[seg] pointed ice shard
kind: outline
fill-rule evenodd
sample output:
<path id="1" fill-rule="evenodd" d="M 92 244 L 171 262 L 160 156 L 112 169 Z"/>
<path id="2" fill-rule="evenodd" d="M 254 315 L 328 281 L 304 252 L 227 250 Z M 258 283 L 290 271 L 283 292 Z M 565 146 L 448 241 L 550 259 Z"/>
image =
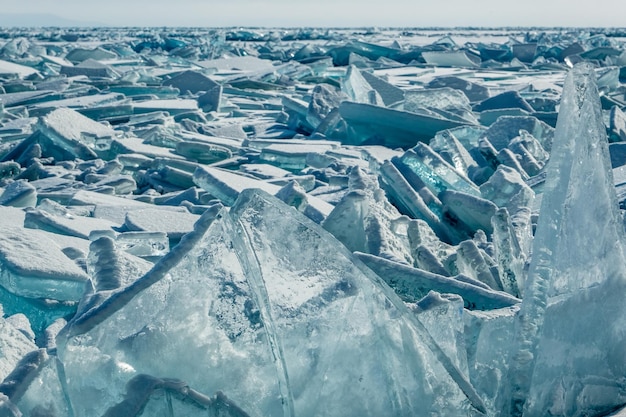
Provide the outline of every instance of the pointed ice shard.
<path id="1" fill-rule="evenodd" d="M 604 124 L 592 65 L 582 64 L 574 67 L 566 79 L 544 192 L 542 205 L 533 246 L 533 252 L 521 310 L 516 325 L 516 349 L 511 356 L 510 391 L 504 398 L 503 415 L 541 416 L 548 412 L 561 416 L 603 414 L 626 402 L 626 383 L 624 379 L 623 345 L 626 341 L 622 331 L 626 317 L 626 311 L 622 300 L 626 285 L 623 226 L 616 199 Z"/>
<path id="2" fill-rule="evenodd" d="M 384 106 L 384 103 L 380 95 L 366 80 L 361 74 L 360 70 L 351 64 L 348 68 L 346 75 L 341 81 L 342 90 L 353 102 L 370 104 L 380 106 Z"/>
<path id="3" fill-rule="evenodd" d="M 144 277 L 113 294 L 106 302 L 77 316 L 59 337 L 59 355 L 64 364 L 68 383 L 67 392 L 77 416 L 100 416 L 120 401 L 124 385 L 137 374 L 161 375 L 184 380 L 208 393 L 221 391 L 250 416 L 295 416 L 410 415 L 427 411 L 468 415 L 473 408 L 484 410 L 482 402 L 456 365 L 441 350 L 424 327 L 388 287 L 361 265 L 338 241 L 293 208 L 259 190 L 245 190 L 231 209 L 203 216 L 189 234 Z M 175 354 L 176 361 L 159 360 Z M 87 372 L 93 376 L 87 380 L 79 377 Z"/>
<path id="4" fill-rule="evenodd" d="M 326 219 L 323 224 L 324 229 L 330 232 L 350 250 L 364 252 L 411 264 L 413 260 L 410 253 L 408 237 L 406 232 L 408 217 L 403 223 L 400 218 L 400 214 L 395 207 L 390 204 L 375 179 L 370 177 L 356 166 L 350 171 L 350 181 L 349 192 L 345 195 Z M 402 222 L 404 227 L 398 225 Z M 400 230 L 404 228 L 404 233 Z"/>
<path id="5" fill-rule="evenodd" d="M 483 283 L 465 275 L 458 275 L 454 277 L 442 276 L 368 254 L 357 253 L 358 257 L 390 286 L 406 301 L 415 302 L 427 295 L 429 291 L 456 294 L 463 297 L 465 307 L 473 309 L 494 309 L 512 306 L 518 304 L 520 300 L 504 292 L 493 290 Z"/>

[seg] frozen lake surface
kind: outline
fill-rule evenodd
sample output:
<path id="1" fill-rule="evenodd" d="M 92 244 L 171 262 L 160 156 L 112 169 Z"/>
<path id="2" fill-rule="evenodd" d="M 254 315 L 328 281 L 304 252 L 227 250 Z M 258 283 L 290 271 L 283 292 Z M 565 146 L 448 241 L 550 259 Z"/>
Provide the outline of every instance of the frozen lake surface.
<path id="1" fill-rule="evenodd" d="M 623 210 L 626 206 L 626 31 L 615 29 L 473 28 L 469 29 L 161 28 L 0 28 L 0 416 L 295 416 L 619 416 L 626 401 L 626 272 Z"/>

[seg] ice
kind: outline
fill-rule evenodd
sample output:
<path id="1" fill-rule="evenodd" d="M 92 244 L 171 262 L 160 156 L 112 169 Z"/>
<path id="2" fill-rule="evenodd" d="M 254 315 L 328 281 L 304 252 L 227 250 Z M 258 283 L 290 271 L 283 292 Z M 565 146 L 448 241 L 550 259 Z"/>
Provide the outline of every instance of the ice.
<path id="1" fill-rule="evenodd" d="M 81 297 L 88 277 L 75 263 L 70 260 L 52 240 L 35 231 L 13 227 L 5 227 L 0 238 L 0 284 L 7 290 L 17 295 L 33 298 L 48 298 L 61 301 L 78 301 Z"/>
<path id="2" fill-rule="evenodd" d="M 45 230 L 57 234 L 71 236 L 88 239 L 90 234 L 96 230 L 111 230 L 122 225 L 108 220 L 81 216 L 74 216 L 68 213 L 64 215 L 58 215 L 52 214 L 40 209 L 34 208 L 26 211 L 24 223 L 24 227 Z"/>
<path id="3" fill-rule="evenodd" d="M 37 349 L 35 342 L 21 332 L 21 331 L 11 324 L 11 321 L 0 317 L 0 381 L 5 379 L 13 370 L 24 355 Z"/>
<path id="4" fill-rule="evenodd" d="M 529 112 L 533 112 L 533 108 L 524 99 L 517 91 L 507 91 L 484 100 L 473 107 L 473 110 L 480 112 L 487 110 L 500 109 L 507 109 L 518 108 Z"/>
<path id="5" fill-rule="evenodd" d="M 0 390 L 26 415 L 71 415 L 72 411 L 70 404 L 68 404 L 63 392 L 63 385 L 60 379 L 62 373 L 59 369 L 61 365 L 56 357 L 48 354 L 45 349 L 38 349 L 24 356 L 14 370 L 0 385 Z"/>
<path id="6" fill-rule="evenodd" d="M 622 141 L 622 142 L 626 140 L 626 116 L 622 110 L 617 106 L 613 106 L 610 111 L 609 134 L 609 141 L 612 142 Z"/>
<path id="7" fill-rule="evenodd" d="M 407 168 L 421 179 L 426 186 L 431 190 L 434 195 L 437 195 L 443 191 L 448 190 L 463 192 L 470 195 L 479 196 L 480 192 L 476 185 L 467 178 L 463 174 L 458 172 L 439 155 L 435 152 L 427 145 L 419 142 L 416 146 L 409 150 L 401 157 L 393 160 L 397 164 Z"/>
<path id="8" fill-rule="evenodd" d="M 623 385 L 613 347 L 606 350 L 599 346 L 619 346 L 622 338 L 614 329 L 623 322 L 623 308 L 617 305 L 615 294 L 621 292 L 624 285 L 623 256 L 623 229 L 613 186 L 605 127 L 603 123 L 593 71 L 590 66 L 582 64 L 575 67 L 566 80 L 544 193 L 541 211 L 533 244 L 533 253 L 516 330 L 517 349 L 512 357 L 510 380 L 511 387 L 510 402 L 502 410 L 513 415 L 542 415 L 548 408 L 555 415 L 578 415 L 607 412 L 624 402 Z M 579 315 L 573 311 L 582 304 L 586 310 Z M 577 316 L 575 323 L 564 318 Z"/>
<path id="9" fill-rule="evenodd" d="M 116 246 L 120 249 L 136 256 L 149 258 L 162 256 L 168 253 L 170 248 L 168 234 L 162 231 L 152 232 L 137 232 L 130 231 L 117 234 L 115 241 Z"/>
<path id="10" fill-rule="evenodd" d="M 341 116 L 354 131 L 351 131 L 350 144 L 379 145 L 384 145 L 391 148 L 414 146 L 417 140 L 428 141 L 439 131 L 456 127 L 465 123 L 445 118 L 436 113 L 414 113 L 362 103 L 345 101 L 340 104 L 339 111 Z"/>
<path id="11" fill-rule="evenodd" d="M 395 207 L 388 203 L 375 179 L 368 176 L 356 167 L 351 170 L 349 190 L 324 221 L 322 226 L 346 246 L 349 250 L 364 252 L 410 264 L 414 263 L 410 252 L 407 232 L 409 219 L 400 217 L 400 214 Z"/>
<path id="12" fill-rule="evenodd" d="M 495 148 L 497 151 L 507 147 L 512 139 L 520 135 L 520 130 L 524 130 L 536 138 L 545 150 L 550 151 L 554 133 L 554 129 L 540 120 L 533 116 L 500 116 L 489 128 L 485 133 L 485 136 Z"/>
<path id="13" fill-rule="evenodd" d="M 243 192 L 231 211 L 203 217 L 192 232 L 149 273 L 96 310 L 91 310 L 69 324 L 63 345 L 58 348 L 69 381 L 89 371 L 93 376 L 86 385 L 70 384 L 68 393 L 77 413 L 84 415 L 100 415 L 117 403 L 120 384 L 141 373 L 183 379 L 190 387 L 203 386 L 206 396 L 220 390 L 248 414 L 345 415 L 379 415 L 392 409 L 401 415 L 418 406 L 437 411 L 434 401 L 444 401 L 447 409 L 468 410 L 468 400 L 419 337 L 417 322 L 394 295 L 367 272 L 360 269 L 337 241 L 291 208 L 259 191 Z M 300 235 L 305 230 L 306 240 L 276 241 L 274 234 Z M 168 352 L 179 352 L 176 364 L 152 360 Z M 417 374 L 405 368 L 398 354 L 409 359 L 420 370 Z M 389 384 L 401 382 L 408 395 L 399 398 Z M 351 322 L 337 322 L 333 319 L 340 311 L 354 318 Z M 335 253 L 322 266 L 317 263 L 318 253 Z M 356 372 L 362 384 L 345 384 L 345 378 Z M 398 339 L 380 337 L 381 332 L 388 333 L 391 322 Z M 421 380 L 431 368 L 430 389 L 426 391 Z M 336 338 L 337 330 L 334 323 L 352 337 Z M 356 356 L 352 353 L 362 344 L 369 347 Z M 284 256 L 295 249 L 301 256 L 294 258 Z M 388 323 L 387 314 L 393 314 L 397 319 Z M 97 389 L 98 396 L 89 395 L 90 389 Z M 362 401 L 346 401 L 346 395 Z M 297 282 L 309 282 L 302 288 Z M 125 320 L 132 313 L 134 321 Z M 312 397 L 325 399 L 312 402 Z"/>
<path id="14" fill-rule="evenodd" d="M 491 220 L 497 209 L 496 205 L 489 201 L 479 197 L 469 194 L 452 190 L 444 190 L 439 195 L 440 200 L 444 205 L 444 215 L 449 216 L 460 223 L 457 227 L 461 228 L 464 226 L 469 230 L 469 234 L 472 235 L 478 230 L 482 230 L 488 233 L 492 233 Z"/>
<path id="15" fill-rule="evenodd" d="M 38 73 L 38 71 L 30 67 L 18 64 L 4 60 L 0 60 L 0 75 L 16 75 L 21 78 L 25 78 Z"/>
<path id="16" fill-rule="evenodd" d="M 439 88 L 448 87 L 463 91 L 465 95 L 469 98 L 471 102 L 476 102 L 484 100 L 490 97 L 488 88 L 484 86 L 460 77 L 454 76 L 442 76 L 434 79 L 428 84 L 428 87 L 433 88 Z"/>
<path id="17" fill-rule="evenodd" d="M 65 108 L 60 108 L 49 113 L 40 120 L 38 126 L 39 140 L 43 141 L 42 146 L 46 148 L 51 146 L 59 149 L 54 153 L 57 158 L 64 159 L 73 159 L 78 157 L 84 159 L 94 159 L 99 151 L 104 151 L 108 149 L 115 135 L 113 130 L 84 116 L 73 110 Z M 53 151 L 46 149 L 47 152 L 53 153 Z"/>
<path id="18" fill-rule="evenodd" d="M 0 205 L 16 207 L 35 207 L 37 200 L 37 191 L 27 180 L 18 180 L 11 183 L 4 188 L 4 190 L 0 196 Z"/>
<path id="19" fill-rule="evenodd" d="M 349 98 L 353 102 L 370 104 L 374 105 L 383 106 L 384 104 L 381 96 L 367 81 L 361 74 L 361 72 L 354 66 L 352 65 L 348 67 L 346 75 L 342 80 L 341 89 Z"/>
<path id="20" fill-rule="evenodd" d="M 467 123 L 468 124 L 478 124 L 477 118 L 473 115 L 469 100 L 465 94 L 461 91 L 447 87 L 441 88 L 433 88 L 429 89 L 408 91 L 405 93 L 404 110 L 420 114 L 424 108 L 436 112 L 449 119 Z"/>
<path id="21" fill-rule="evenodd" d="M 121 415 L 128 416 L 138 416 L 147 413 L 151 415 L 157 415 L 168 411 L 182 415 L 193 415 L 207 410 L 214 415 L 228 417 L 249 417 L 246 413 L 226 397 L 223 393 L 219 392 L 214 397 L 209 397 L 189 387 L 184 381 L 168 378 L 162 379 L 142 374 L 131 379 L 127 385 L 127 391 L 123 401 L 109 408 L 103 416 L 108 417 L 113 417 Z"/>
<path id="22" fill-rule="evenodd" d="M 165 232 L 170 240 L 177 241 L 185 234 L 193 230 L 194 223 L 198 220 L 199 216 L 194 214 L 189 213 L 165 210 L 158 208 L 145 208 L 147 209 L 132 210 L 127 213 L 124 225 L 128 231 Z"/>
<path id="23" fill-rule="evenodd" d="M 0 66 L 15 69 L 0 75 L 0 305 L 0 414 L 33 416 L 194 415 L 327 415 L 606 416 L 626 404 L 623 344 L 623 237 L 626 185 L 623 151 L 625 47 L 620 29 L 536 28 L 491 29 L 337 28 L 79 28 L 0 28 Z M 605 136 L 611 143 L 609 168 Z"/>
<path id="24" fill-rule="evenodd" d="M 71 66 L 62 66 L 60 72 L 60 73 L 69 77 L 80 76 L 107 78 L 116 78 L 120 76 L 112 67 L 92 58 L 89 58 L 75 65 Z"/>
<path id="25" fill-rule="evenodd" d="M 431 65 L 445 67 L 461 67 L 472 68 L 480 66 L 480 58 L 466 51 L 426 51 L 422 53 L 422 55 L 425 61 Z"/>
<path id="26" fill-rule="evenodd" d="M 233 204 L 240 193 L 246 189 L 261 189 L 271 194 L 276 194 L 282 188 L 276 185 L 240 175 L 236 173 L 209 167 L 199 167 L 194 173 L 194 181 L 198 186 L 203 188 L 208 192 L 221 200 L 225 205 L 229 206 Z M 330 214 L 333 209 L 333 206 L 318 198 L 310 195 L 304 208 L 306 214 L 315 221 L 320 222 Z"/>
<path id="27" fill-rule="evenodd" d="M 442 276 L 368 254 L 358 254 L 358 257 L 406 301 L 415 302 L 427 295 L 429 291 L 436 291 L 442 293 L 458 294 L 462 297 L 467 308 L 476 309 L 494 309 L 512 306 L 520 302 L 520 300 L 506 293 L 490 289 L 479 281 L 462 275 L 454 277 Z"/>

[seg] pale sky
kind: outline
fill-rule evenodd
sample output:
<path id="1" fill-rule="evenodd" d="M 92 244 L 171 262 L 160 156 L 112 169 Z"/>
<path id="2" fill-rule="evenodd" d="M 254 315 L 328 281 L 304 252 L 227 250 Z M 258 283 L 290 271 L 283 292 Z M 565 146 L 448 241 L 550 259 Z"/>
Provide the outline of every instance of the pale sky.
<path id="1" fill-rule="evenodd" d="M 2 0 L 2 13 L 48 13 L 74 20 L 99 23 L 115 26 L 204 26 L 213 27 L 236 26 L 293 27 L 299 26 L 324 27 L 346 26 L 351 27 L 378 26 L 413 27 L 452 26 L 535 26 L 626 27 L 626 0 L 434 0 L 270 0 L 259 1 L 251 0 L 96 0 Z"/>

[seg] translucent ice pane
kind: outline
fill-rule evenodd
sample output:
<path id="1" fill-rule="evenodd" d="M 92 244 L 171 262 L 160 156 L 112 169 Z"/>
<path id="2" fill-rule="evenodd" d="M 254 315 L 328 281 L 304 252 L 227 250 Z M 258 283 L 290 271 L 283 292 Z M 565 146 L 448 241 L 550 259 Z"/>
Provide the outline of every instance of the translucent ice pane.
<path id="1" fill-rule="evenodd" d="M 623 328 L 626 314 L 621 300 L 626 286 L 623 227 L 615 193 L 606 135 L 593 69 L 589 64 L 575 66 L 566 79 L 551 157 L 547 167 L 547 176 L 523 301 L 516 325 L 516 347 L 511 356 L 510 392 L 502 412 L 512 415 L 541 416 L 548 410 L 554 415 L 584 415 L 605 413 L 626 401 L 622 359 L 614 355 L 624 344 Z"/>
<path id="2" fill-rule="evenodd" d="M 353 415 L 410 414 L 412 410 L 428 410 L 435 413 L 441 407 L 449 412 L 467 410 L 467 400 L 457 384 L 467 388 L 466 394 L 479 402 L 459 372 L 451 363 L 441 364 L 443 353 L 437 348 L 436 354 L 430 350 L 436 346 L 420 323 L 415 322 L 390 289 L 360 267 L 337 241 L 307 219 L 271 198 L 253 189 L 242 194 L 231 213 L 241 226 L 240 236 L 245 237 L 242 261 L 258 300 L 261 316 L 274 333 L 276 354 L 283 363 L 288 392 L 296 415 Z M 337 317 L 346 318 L 338 322 Z"/>
<path id="3" fill-rule="evenodd" d="M 268 344 L 267 328 L 261 319 L 260 313 L 230 237 L 235 235 L 234 226 L 224 211 L 214 223 L 215 211 L 206 214 L 191 233 L 143 278 L 113 294 L 106 302 L 76 318 L 60 338 L 59 355 L 64 364 L 68 383 L 68 394 L 78 416 L 101 416 L 108 409 L 119 402 L 127 381 L 140 373 L 180 379 L 210 396 L 220 390 L 255 416 L 283 415 L 283 404 L 275 362 Z M 92 375 L 88 380 L 82 377 L 87 374 Z"/>
<path id="4" fill-rule="evenodd" d="M 480 192 L 477 186 L 468 179 L 459 173 L 427 145 L 419 142 L 415 147 L 405 153 L 400 159 L 401 163 L 411 169 L 429 188 L 432 192 L 436 195 L 445 190 L 459 191 L 476 196 L 480 196 Z"/>
<path id="5" fill-rule="evenodd" d="M 230 211 L 222 210 L 214 222 L 205 215 L 188 235 L 144 277 L 115 294 L 102 305 L 75 318 L 60 337 L 59 354 L 65 365 L 69 396 L 78 415 L 99 416 L 120 400 L 124 384 L 139 373 L 180 379 L 210 396 L 219 390 L 251 416 L 282 415 L 293 416 L 408 415 L 425 410 L 456 414 L 469 414 L 472 405 L 484 409 L 473 388 L 394 293 L 357 262 L 334 238 L 294 209 L 259 190 L 244 191 Z M 80 376 L 88 373 L 92 377 L 86 380 Z"/>

